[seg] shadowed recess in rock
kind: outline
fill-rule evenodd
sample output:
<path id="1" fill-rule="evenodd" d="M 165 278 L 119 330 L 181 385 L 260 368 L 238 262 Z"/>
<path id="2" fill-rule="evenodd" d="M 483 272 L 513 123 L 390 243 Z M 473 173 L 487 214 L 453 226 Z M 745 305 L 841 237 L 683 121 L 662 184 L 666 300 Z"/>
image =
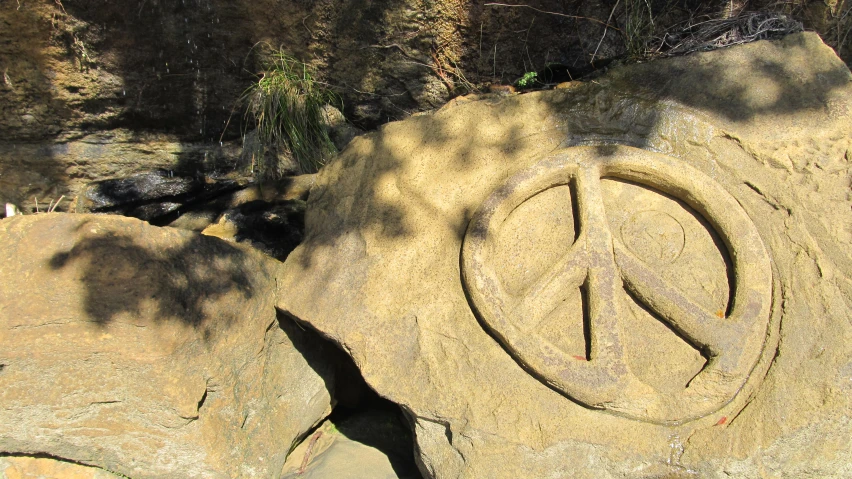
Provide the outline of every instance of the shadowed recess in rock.
<path id="1" fill-rule="evenodd" d="M 336 405 L 331 415 L 322 423 L 294 442 L 283 471 L 283 478 L 323 479 L 331 477 L 353 479 L 422 479 L 414 460 L 414 438 L 407 418 L 399 406 L 377 394 L 366 382 L 352 359 L 332 341 L 286 312 L 278 310 L 277 315 L 279 325 L 308 363 L 324 380 L 327 389 L 333 392 Z M 334 364 L 333 375 L 328 372 L 328 364 Z"/>

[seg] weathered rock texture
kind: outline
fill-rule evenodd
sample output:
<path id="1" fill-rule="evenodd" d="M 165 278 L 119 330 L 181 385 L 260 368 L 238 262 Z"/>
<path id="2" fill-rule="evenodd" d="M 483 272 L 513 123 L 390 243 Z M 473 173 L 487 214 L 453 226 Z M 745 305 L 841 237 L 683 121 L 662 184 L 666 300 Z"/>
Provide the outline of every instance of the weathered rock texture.
<path id="1" fill-rule="evenodd" d="M 450 86 L 460 81 L 456 72 L 493 77 L 495 81 L 510 82 L 527 71 L 551 62 L 586 62 L 604 31 L 603 21 L 611 9 L 596 2 L 544 2 L 540 7 L 565 14 L 589 16 L 597 21 L 546 15 L 527 9 L 502 8 L 452 0 L 425 2 L 417 0 L 369 2 L 358 0 L 324 0 L 316 2 L 195 0 L 154 2 L 86 0 L 63 3 L 26 0 L 0 4 L 0 62 L 0 131 L 14 139 L 38 139 L 67 130 L 131 127 L 178 134 L 183 139 L 217 139 L 228 124 L 237 133 L 242 111 L 232 116 L 233 103 L 258 72 L 258 42 L 265 42 L 318 67 L 321 78 L 343 94 L 348 116 L 360 124 L 372 125 L 444 104 Z M 615 54 L 621 41 L 612 31 L 597 54 L 600 59 Z"/>
<path id="2" fill-rule="evenodd" d="M 213 158 L 233 160 L 226 143 L 247 130 L 237 98 L 259 75 L 264 43 L 279 48 L 316 68 L 319 79 L 342 96 L 346 117 L 364 129 L 441 106 L 450 97 L 490 83 L 510 84 L 528 72 L 541 72 L 540 79 L 554 81 L 550 72 L 556 71 L 565 79 L 588 72 L 625 53 L 629 44 L 640 44 L 662 32 L 647 29 L 654 24 L 675 43 L 691 8 L 704 8 L 716 15 L 722 5 L 727 16 L 738 2 L 715 5 L 711 2 L 622 2 L 542 0 L 518 6 L 457 0 L 403 1 L 324 0 L 311 2 L 266 0 L 151 0 L 78 0 L 66 2 L 45 0 L 0 1 L 0 203 L 13 202 L 29 212 L 38 201 L 77 196 L 81 182 L 123 176 L 156 168 L 175 169 L 182 165 L 203 170 Z M 849 0 L 812 0 L 792 2 L 753 0 L 736 6 L 756 9 L 789 10 L 835 45 L 848 61 L 852 43 L 842 44 L 852 20 Z M 336 128 L 332 135 L 336 143 L 346 140 L 346 128 Z"/>
<path id="3" fill-rule="evenodd" d="M 280 263 L 254 251 L 191 232 L 154 227 L 135 219 L 94 215 L 46 214 L 8 218 L 0 221 L 0 275 L 3 285 L 0 301 L 0 453 L 43 455 L 93 466 L 134 478 L 153 477 L 272 477 L 279 473 L 292 444 L 330 411 L 333 372 L 325 351 L 292 322 L 278 318 L 274 306 Z"/>
<path id="4" fill-rule="evenodd" d="M 21 456 L 0 456 L 0 478 L 7 479 L 117 479 L 119 476 L 95 467 L 81 465 L 49 458 L 41 458 Z"/>
<path id="5" fill-rule="evenodd" d="M 435 478 L 849 477 L 852 452 L 852 303 L 852 196 L 849 191 L 852 141 L 852 76 L 842 61 L 813 34 L 797 34 L 784 39 L 617 69 L 596 81 L 561 90 L 463 103 L 381 128 L 379 133 L 356 139 L 341 157 L 321 173 L 308 201 L 306 240 L 286 260 L 279 306 L 324 333 L 351 354 L 371 388 L 404 408 L 414 424 L 421 472 Z"/>
<path id="6" fill-rule="evenodd" d="M 209 145 L 185 142 L 173 135 L 144 133 L 125 130 L 112 130 L 84 135 L 71 135 L 41 142 L 0 142 L 0 202 L 8 202 L 18 205 L 26 212 L 44 211 L 44 207 L 52 201 L 62 201 L 56 211 L 76 212 L 75 205 L 89 183 L 100 180 L 127 177 L 142 172 L 157 170 L 172 171 L 179 174 L 217 176 L 235 170 L 240 151 L 238 142 Z"/>
<path id="7" fill-rule="evenodd" d="M 486 7 L 453 1 L 364 2 L 360 0 L 324 0 L 319 2 L 194 0 L 174 1 L 84 0 L 64 3 L 40 0 L 0 3 L 0 203 L 11 202 L 34 212 L 36 199 L 44 204 L 63 195 L 70 201 L 88 181 L 125 176 L 158 168 L 206 170 L 232 165 L 239 154 L 227 142 L 245 130 L 242 107 L 235 105 L 240 94 L 255 80 L 264 43 L 277 47 L 317 68 L 321 79 L 343 97 L 347 118 L 366 128 L 444 104 L 463 70 L 495 81 L 510 82 L 530 68 L 554 61 L 571 62 L 593 49 L 604 28 L 600 23 L 538 14 L 534 10 Z M 605 17 L 610 7 L 579 2 L 575 5 L 549 4 L 542 7 L 583 15 Z M 609 34 L 599 53 L 612 55 L 621 40 Z M 331 134 L 337 144 L 346 142 L 345 128 L 335 128 Z M 536 21 L 536 35 L 523 34 Z M 71 211 L 62 203 L 59 211 Z"/>

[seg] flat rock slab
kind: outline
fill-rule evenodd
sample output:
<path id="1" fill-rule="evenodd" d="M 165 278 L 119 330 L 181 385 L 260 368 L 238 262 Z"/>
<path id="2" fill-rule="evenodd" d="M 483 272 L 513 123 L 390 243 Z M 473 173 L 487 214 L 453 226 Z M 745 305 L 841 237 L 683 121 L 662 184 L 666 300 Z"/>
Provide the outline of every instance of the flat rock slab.
<path id="1" fill-rule="evenodd" d="M 281 264 L 259 252 L 187 231 L 155 227 L 135 219 L 104 215 L 53 214 L 8 217 L 0 222 L 0 328 L 0 453 L 48 457 L 92 466 L 129 477 L 188 478 L 273 477 L 280 472 L 291 445 L 329 413 L 332 405 L 333 367 L 323 357 L 327 352 L 294 323 L 279 317 L 273 303 Z"/>
<path id="2" fill-rule="evenodd" d="M 340 344 L 353 357 L 371 388 L 404 408 L 414 425 L 419 465 L 426 477 L 451 478 L 849 477 L 852 452 L 852 310 L 852 196 L 849 192 L 852 150 L 852 74 L 815 34 L 796 34 L 779 40 L 615 69 L 595 81 L 560 90 L 458 103 L 431 114 L 384 126 L 380 132 L 355 139 L 341 157 L 321 172 L 308 204 L 305 241 L 286 259 L 279 306 Z"/>

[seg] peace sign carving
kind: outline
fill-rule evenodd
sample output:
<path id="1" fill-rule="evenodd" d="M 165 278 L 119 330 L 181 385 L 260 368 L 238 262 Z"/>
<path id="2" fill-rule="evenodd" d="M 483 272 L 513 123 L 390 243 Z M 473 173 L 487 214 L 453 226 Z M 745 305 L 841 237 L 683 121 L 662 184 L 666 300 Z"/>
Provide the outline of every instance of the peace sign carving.
<path id="1" fill-rule="evenodd" d="M 658 423 L 675 424 L 705 416 L 728 404 L 745 384 L 762 354 L 772 309 L 772 275 L 769 256 L 755 226 L 737 201 L 711 178 L 683 163 L 662 155 L 630 147 L 611 147 L 607 156 L 594 147 L 568 148 L 509 178 L 484 201 L 470 223 L 462 247 L 462 279 L 475 312 L 497 340 L 528 371 L 553 388 L 584 405 L 634 419 Z M 601 185 L 602 177 L 626 180 L 653 188 L 682 201 L 702 216 L 723 242 L 732 264 L 734 285 L 727 314 L 709 311 L 655 271 L 655 265 L 636 255 L 633 248 L 614 238 L 607 219 Z M 566 184 L 576 193 L 579 231 L 575 241 L 555 263 L 520 292 L 510 292 L 501 281 L 493 263 L 496 238 L 504 222 L 515 209 L 539 193 Z M 701 350 L 708 361 L 686 386 L 664 393 L 641 381 L 628 365 L 629 352 L 618 324 L 626 314 L 620 295 L 629 294 L 692 345 Z M 563 298 L 568 290 L 582 287 L 587 297 L 588 357 L 578 357 L 565 351 L 524 325 L 523 317 L 535 309 L 550 309 Z M 672 256 L 680 251 L 656 248 L 657 255 Z M 675 227 L 671 235 L 681 242 Z"/>

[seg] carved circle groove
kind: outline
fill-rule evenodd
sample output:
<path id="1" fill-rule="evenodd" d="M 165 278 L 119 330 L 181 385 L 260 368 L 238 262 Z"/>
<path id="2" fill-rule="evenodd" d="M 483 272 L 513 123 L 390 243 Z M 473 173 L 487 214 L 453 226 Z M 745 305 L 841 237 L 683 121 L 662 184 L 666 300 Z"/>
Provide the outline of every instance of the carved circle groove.
<path id="1" fill-rule="evenodd" d="M 681 161 L 634 147 L 607 147 L 605 154 L 597 147 L 568 148 L 511 177 L 485 200 L 469 224 L 462 249 L 462 278 L 473 307 L 486 327 L 513 357 L 537 378 L 581 404 L 631 418 L 655 423 L 676 424 L 706 416 L 729 403 L 743 387 L 762 354 L 771 314 L 772 276 L 769 256 L 754 224 L 736 200 L 715 181 Z M 704 309 L 659 275 L 610 232 L 600 185 L 602 177 L 614 177 L 649 186 L 679 199 L 703 216 L 724 242 L 732 262 L 735 286 L 731 294 L 730 312 L 722 318 Z M 489 261 L 501 225 L 518 206 L 542 191 L 567 184 L 576 191 L 579 234 L 564 256 L 520 294 L 508 294 Z M 708 362 L 689 384 L 674 393 L 663 394 L 638 380 L 628 367 L 618 325 L 619 318 L 625 314 L 617 295 L 626 294 L 625 289 L 704 354 Z M 534 308 L 550 307 L 564 297 L 565 290 L 583 286 L 587 295 L 590 344 L 588 360 L 566 353 L 535 332 L 527 330 L 519 319 Z"/>

